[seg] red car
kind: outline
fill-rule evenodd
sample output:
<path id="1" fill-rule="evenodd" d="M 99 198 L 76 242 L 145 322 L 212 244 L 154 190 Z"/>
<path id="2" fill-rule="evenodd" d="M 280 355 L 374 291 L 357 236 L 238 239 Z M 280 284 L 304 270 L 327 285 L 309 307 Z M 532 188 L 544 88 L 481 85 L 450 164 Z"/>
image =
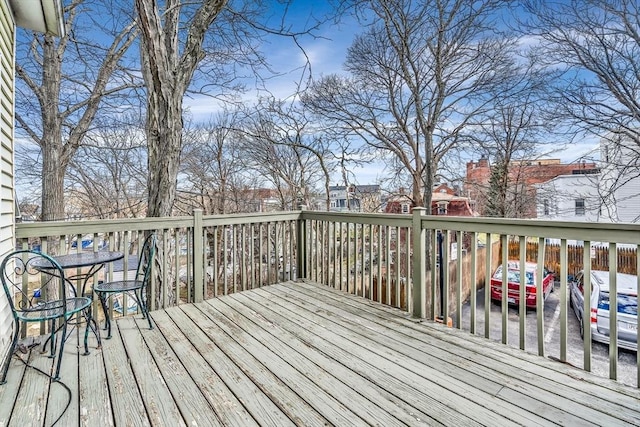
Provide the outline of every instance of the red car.
<path id="1" fill-rule="evenodd" d="M 507 300 L 509 304 L 519 305 L 520 295 L 520 270 L 519 261 L 508 261 L 507 265 L 508 291 Z M 525 296 L 526 300 L 525 303 L 527 308 L 536 308 L 537 300 L 536 278 L 537 274 L 537 263 L 526 262 L 525 265 L 526 283 Z M 491 300 L 502 301 L 502 283 L 503 267 L 501 264 L 494 273 L 491 279 Z M 542 284 L 543 292 L 543 301 L 554 289 L 554 275 L 544 267 Z"/>

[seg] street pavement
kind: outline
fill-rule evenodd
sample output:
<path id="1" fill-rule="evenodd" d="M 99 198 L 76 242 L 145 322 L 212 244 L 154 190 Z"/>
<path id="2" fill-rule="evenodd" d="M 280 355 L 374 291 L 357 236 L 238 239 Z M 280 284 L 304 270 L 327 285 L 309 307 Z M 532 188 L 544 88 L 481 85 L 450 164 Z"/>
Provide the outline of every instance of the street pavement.
<path id="1" fill-rule="evenodd" d="M 556 291 L 551 293 L 544 304 L 544 340 L 545 356 L 557 359 L 560 357 L 560 322 L 559 283 L 556 283 Z M 581 369 L 583 365 L 583 341 L 580 336 L 578 320 L 573 312 L 567 305 L 568 328 L 567 339 L 567 362 Z M 620 382 L 633 386 L 637 386 L 637 353 L 619 349 L 617 375 Z M 592 373 L 607 378 L 609 377 L 609 350 L 607 345 L 594 342 L 592 346 Z M 537 337 L 537 318 L 535 310 L 528 309 L 526 315 L 526 330 L 525 347 L 526 351 L 537 354 L 538 350 Z M 517 307 L 509 306 L 507 344 L 519 348 L 519 311 Z M 498 302 L 492 302 L 490 316 L 490 339 L 500 341 L 502 336 L 502 324 L 501 307 Z M 484 336 L 485 332 L 484 317 L 484 289 L 480 289 L 476 296 L 477 311 L 476 320 L 476 334 Z M 468 301 L 463 305 L 462 316 L 462 329 L 470 331 L 470 305 Z"/>

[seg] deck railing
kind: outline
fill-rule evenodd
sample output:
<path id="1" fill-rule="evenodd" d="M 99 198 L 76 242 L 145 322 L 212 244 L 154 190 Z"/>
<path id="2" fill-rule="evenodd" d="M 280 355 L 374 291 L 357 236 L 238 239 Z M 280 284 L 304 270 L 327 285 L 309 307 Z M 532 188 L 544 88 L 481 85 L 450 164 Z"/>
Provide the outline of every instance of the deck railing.
<path id="1" fill-rule="evenodd" d="M 525 261 L 537 261 L 539 270 L 537 288 L 538 295 L 542 294 L 542 269 L 549 262 L 545 249 L 552 241 L 559 246 L 559 256 L 553 256 L 559 296 L 559 359 L 567 362 L 568 306 L 568 270 L 567 249 L 569 245 L 591 248 L 595 243 L 608 251 L 609 271 L 616 272 L 618 247 L 640 247 L 640 225 L 587 223 L 434 216 L 425 216 L 425 209 L 417 208 L 411 215 L 402 215 L 303 211 L 212 216 L 195 211 L 193 216 L 181 217 L 16 224 L 16 236 L 19 247 L 37 247 L 62 253 L 73 251 L 110 249 L 135 254 L 143 233 L 154 230 L 159 236 L 158 266 L 152 280 L 153 296 L 151 309 L 200 300 L 291 279 L 304 278 L 411 312 L 415 316 L 451 323 L 453 327 L 460 328 L 465 324 L 470 332 L 508 343 L 509 308 L 505 289 L 500 304 L 500 337 L 491 336 L 490 326 L 492 319 L 490 293 L 485 291 L 483 308 L 479 310 L 474 295 L 487 283 L 498 264 L 515 258 L 523 271 Z M 518 318 L 518 347 L 527 350 L 533 345 L 538 354 L 547 356 L 543 299 L 537 298 L 536 343 L 526 342 L 527 332 L 534 325 L 527 325 L 525 315 Z M 609 350 L 609 377 L 617 378 L 618 355 L 617 340 L 613 333 Z M 584 340 L 583 369 L 591 371 L 592 347 L 590 335 L 586 332 Z M 111 265 L 100 280 L 110 279 L 115 274 L 130 275 L 126 256 L 122 273 L 117 273 Z M 587 273 L 592 267 L 591 250 L 583 250 L 582 267 Z M 590 313 L 590 287 L 587 278 L 584 313 Z M 520 312 L 524 312 L 524 287 L 521 287 Z M 463 303 L 468 305 L 468 319 L 462 319 Z M 611 293 L 616 291 L 615 274 L 611 274 Z M 584 330 L 589 332 L 590 318 L 584 318 Z M 617 312 L 611 310 L 611 325 L 615 325 Z M 536 243 L 536 252 L 531 254 L 531 242 Z M 477 328 L 480 320 L 485 325 L 482 331 Z M 84 240 L 89 246 L 77 244 Z"/>

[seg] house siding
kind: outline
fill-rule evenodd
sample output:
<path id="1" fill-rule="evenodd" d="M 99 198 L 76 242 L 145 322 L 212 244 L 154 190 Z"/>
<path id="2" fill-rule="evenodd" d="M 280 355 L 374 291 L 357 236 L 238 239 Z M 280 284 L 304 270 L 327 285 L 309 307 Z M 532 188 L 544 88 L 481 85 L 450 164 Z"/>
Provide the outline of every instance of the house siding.
<path id="1" fill-rule="evenodd" d="M 0 0 L 0 176 L 0 260 L 15 247 L 14 231 L 15 211 L 14 171 L 14 65 L 15 27 L 12 14 L 6 0 Z M 0 357 L 4 357 L 9 347 L 12 331 L 12 316 L 6 298 L 0 298 Z"/>
<path id="2" fill-rule="evenodd" d="M 640 180 L 636 177 L 630 177 L 624 186 L 620 187 L 616 192 L 616 197 L 618 205 L 617 210 L 618 218 L 618 222 L 636 223 L 640 222 Z"/>
<path id="3" fill-rule="evenodd" d="M 601 203 L 598 191 L 599 174 L 589 175 L 562 175 L 537 186 L 537 218 L 545 220 L 553 220 L 595 222 L 599 221 Z M 576 213 L 576 199 L 584 200 L 584 211 L 580 214 Z"/>
<path id="4" fill-rule="evenodd" d="M 600 181 L 599 189 L 604 202 L 603 221 L 634 223 L 640 222 L 640 179 L 638 172 L 640 165 L 640 161 L 638 157 L 636 144 L 632 141 L 612 135 L 608 138 L 603 138 L 600 143 L 601 156 L 603 160 L 602 177 Z"/>

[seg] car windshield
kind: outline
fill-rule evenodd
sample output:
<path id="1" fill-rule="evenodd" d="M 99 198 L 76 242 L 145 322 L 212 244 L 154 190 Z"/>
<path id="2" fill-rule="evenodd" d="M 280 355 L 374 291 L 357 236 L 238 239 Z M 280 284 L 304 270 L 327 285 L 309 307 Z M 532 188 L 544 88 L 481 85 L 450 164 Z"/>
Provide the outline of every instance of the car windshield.
<path id="1" fill-rule="evenodd" d="M 630 315 L 637 316 L 637 295 L 622 294 L 618 294 L 618 312 L 621 313 Z M 606 310 L 610 310 L 610 297 L 609 292 L 601 291 L 599 300 L 598 304 L 598 308 Z"/>
<path id="2" fill-rule="evenodd" d="M 508 282 L 513 283 L 520 283 L 520 271 L 515 269 L 508 269 L 507 272 Z M 525 271 L 526 279 L 526 285 L 534 285 L 534 275 L 532 271 Z M 495 271 L 493 278 L 495 279 L 502 280 L 502 265 Z"/>

